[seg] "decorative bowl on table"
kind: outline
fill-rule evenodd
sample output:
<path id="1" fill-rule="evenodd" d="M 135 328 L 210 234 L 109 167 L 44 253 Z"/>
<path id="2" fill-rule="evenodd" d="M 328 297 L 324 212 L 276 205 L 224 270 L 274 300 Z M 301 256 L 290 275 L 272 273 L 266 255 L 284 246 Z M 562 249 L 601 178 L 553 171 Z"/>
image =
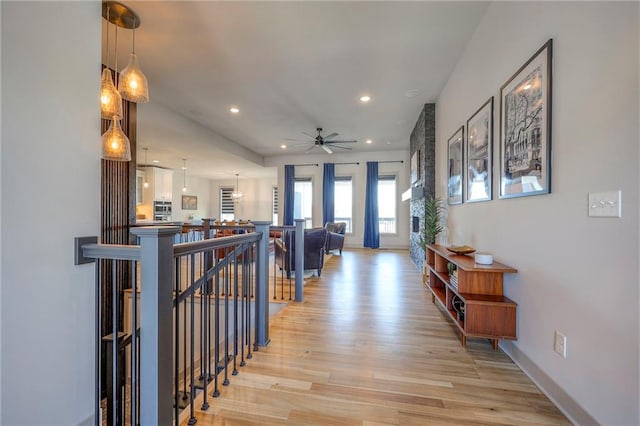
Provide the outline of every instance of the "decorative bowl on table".
<path id="1" fill-rule="evenodd" d="M 455 246 L 447 247 L 447 250 L 453 253 L 460 255 L 464 255 L 474 253 L 476 250 L 472 247 L 465 245 L 461 246 Z"/>

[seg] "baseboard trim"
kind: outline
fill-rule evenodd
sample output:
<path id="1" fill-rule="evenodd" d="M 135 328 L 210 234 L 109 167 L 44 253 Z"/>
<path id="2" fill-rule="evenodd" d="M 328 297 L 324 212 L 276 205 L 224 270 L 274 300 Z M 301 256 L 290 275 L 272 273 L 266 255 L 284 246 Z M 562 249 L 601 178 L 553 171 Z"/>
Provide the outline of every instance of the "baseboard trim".
<path id="1" fill-rule="evenodd" d="M 580 425 L 598 425 L 599 423 L 568 394 L 548 375 L 541 369 L 525 354 L 512 342 L 511 341 L 500 341 L 500 347 L 514 362 L 540 389 L 560 410 L 573 424 Z"/>

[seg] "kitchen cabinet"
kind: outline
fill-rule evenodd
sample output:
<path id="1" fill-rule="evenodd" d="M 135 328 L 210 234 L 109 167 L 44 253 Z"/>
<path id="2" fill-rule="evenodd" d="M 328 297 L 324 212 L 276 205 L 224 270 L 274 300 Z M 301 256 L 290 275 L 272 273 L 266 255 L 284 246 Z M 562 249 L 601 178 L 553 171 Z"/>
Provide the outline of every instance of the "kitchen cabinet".
<path id="1" fill-rule="evenodd" d="M 159 168 L 151 166 L 146 168 L 146 179 L 149 184 L 149 187 L 143 190 L 143 196 L 144 204 L 151 204 L 155 201 L 172 202 L 173 170 Z"/>

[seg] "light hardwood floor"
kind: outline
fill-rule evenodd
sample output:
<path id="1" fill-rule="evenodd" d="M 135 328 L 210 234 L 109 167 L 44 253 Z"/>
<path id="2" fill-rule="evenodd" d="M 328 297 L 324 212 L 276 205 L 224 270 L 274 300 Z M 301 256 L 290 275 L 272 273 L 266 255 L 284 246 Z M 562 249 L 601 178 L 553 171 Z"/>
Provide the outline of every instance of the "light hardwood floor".
<path id="1" fill-rule="evenodd" d="M 503 352 L 493 350 L 488 340 L 468 339 L 466 350 L 462 348 L 454 327 L 431 301 L 430 293 L 421 284 L 421 277 L 406 251 L 369 250 L 345 250 L 343 256 L 335 256 L 326 264 L 320 279 L 306 282 L 304 303 L 287 305 L 271 322 L 269 346 L 259 350 L 222 391 L 219 398 L 212 399 L 208 411 L 197 411 L 198 425 L 367 425 L 506 424 L 570 424 L 558 410 Z"/>

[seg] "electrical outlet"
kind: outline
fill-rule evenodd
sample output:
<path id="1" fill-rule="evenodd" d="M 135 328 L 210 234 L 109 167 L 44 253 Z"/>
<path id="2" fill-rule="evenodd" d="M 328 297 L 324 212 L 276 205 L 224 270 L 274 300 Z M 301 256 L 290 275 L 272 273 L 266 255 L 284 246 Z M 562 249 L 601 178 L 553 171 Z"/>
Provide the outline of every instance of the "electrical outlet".
<path id="1" fill-rule="evenodd" d="M 566 336 L 558 331 L 555 331 L 554 350 L 559 354 L 565 358 L 567 357 L 567 340 Z"/>

